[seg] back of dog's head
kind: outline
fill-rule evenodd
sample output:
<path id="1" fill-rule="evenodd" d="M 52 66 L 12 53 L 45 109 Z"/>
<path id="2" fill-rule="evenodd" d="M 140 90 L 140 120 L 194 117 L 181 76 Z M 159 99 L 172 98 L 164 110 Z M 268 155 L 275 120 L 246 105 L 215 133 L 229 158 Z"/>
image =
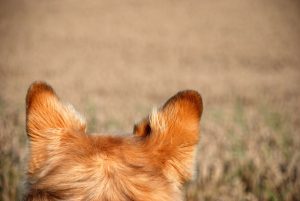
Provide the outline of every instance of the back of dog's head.
<path id="1" fill-rule="evenodd" d="M 183 91 L 170 98 L 160 109 L 155 110 L 140 122 L 134 126 L 133 136 L 90 135 L 86 134 L 86 122 L 72 106 L 63 104 L 50 86 L 42 82 L 34 82 L 28 90 L 26 101 L 26 128 L 30 143 L 30 154 L 28 166 L 28 193 L 25 200 L 95 200 L 112 201 L 123 200 L 148 201 L 181 200 L 181 187 L 184 182 L 190 179 L 193 173 L 193 165 L 196 148 L 199 138 L 199 123 L 202 112 L 202 98 L 196 91 Z"/>

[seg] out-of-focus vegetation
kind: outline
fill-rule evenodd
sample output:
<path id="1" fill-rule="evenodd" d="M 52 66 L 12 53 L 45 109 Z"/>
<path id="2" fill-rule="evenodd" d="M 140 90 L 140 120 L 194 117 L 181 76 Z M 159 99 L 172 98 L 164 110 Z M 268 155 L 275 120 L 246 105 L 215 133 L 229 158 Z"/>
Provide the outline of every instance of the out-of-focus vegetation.
<path id="1" fill-rule="evenodd" d="M 122 133 L 130 133 L 135 122 L 148 114 L 153 106 L 157 106 L 179 90 L 188 88 L 197 90 L 202 94 L 204 102 L 204 111 L 201 122 L 201 139 L 197 161 L 197 170 L 195 179 L 184 186 L 186 201 L 229 201 L 233 200 L 248 201 L 300 201 L 300 104 L 300 45 L 300 2 L 291 0 L 215 1 L 131 1 L 127 2 L 99 1 L 32 1 L 0 0 L 0 201 L 20 200 L 24 189 L 27 149 L 27 142 L 25 128 L 25 98 L 27 87 L 35 80 L 45 80 L 53 86 L 62 99 L 71 103 L 87 118 L 89 132 Z"/>

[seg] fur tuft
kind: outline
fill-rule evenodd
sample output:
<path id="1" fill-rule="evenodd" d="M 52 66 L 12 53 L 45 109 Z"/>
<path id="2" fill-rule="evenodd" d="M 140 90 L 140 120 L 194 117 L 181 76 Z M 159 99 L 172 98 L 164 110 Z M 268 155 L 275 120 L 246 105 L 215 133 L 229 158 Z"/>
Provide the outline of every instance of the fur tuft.
<path id="1" fill-rule="evenodd" d="M 166 131 L 167 127 L 166 122 L 163 115 L 159 112 L 157 108 L 153 108 L 151 114 L 149 116 L 149 120 L 151 129 L 156 132 L 162 133 Z"/>

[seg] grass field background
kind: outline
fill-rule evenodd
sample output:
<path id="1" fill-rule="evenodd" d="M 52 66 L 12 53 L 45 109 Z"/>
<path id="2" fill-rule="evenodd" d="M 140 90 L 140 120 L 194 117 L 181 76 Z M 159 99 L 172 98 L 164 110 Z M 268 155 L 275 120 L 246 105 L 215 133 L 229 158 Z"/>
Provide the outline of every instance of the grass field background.
<path id="1" fill-rule="evenodd" d="M 88 119 L 88 131 L 95 132 L 130 133 L 134 123 L 148 114 L 152 107 L 158 106 L 178 91 L 184 89 L 195 89 L 201 93 L 204 101 L 204 111 L 201 124 L 201 139 L 197 161 L 197 171 L 196 178 L 185 186 L 185 200 L 190 201 L 229 201 L 234 200 L 247 201 L 293 201 L 300 200 L 300 41 L 300 2 L 296 0 L 242 0 L 180 1 L 176 0 L 156 1 L 105 1 L 54 0 L 48 1 L 26 0 L 0 0 L 0 177 L 0 201 L 19 200 L 24 190 L 23 184 L 27 152 L 27 140 L 25 130 L 25 97 L 28 86 L 35 80 L 43 80 L 52 85 L 62 99 L 73 104 Z"/>

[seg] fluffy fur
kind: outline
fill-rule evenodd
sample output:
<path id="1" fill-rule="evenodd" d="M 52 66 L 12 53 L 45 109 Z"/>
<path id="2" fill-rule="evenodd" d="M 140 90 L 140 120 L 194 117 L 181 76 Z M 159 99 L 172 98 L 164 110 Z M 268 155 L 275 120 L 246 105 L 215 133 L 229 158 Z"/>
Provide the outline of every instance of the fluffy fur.
<path id="1" fill-rule="evenodd" d="M 203 108 L 201 96 L 195 91 L 183 91 L 170 98 L 160 110 L 154 110 L 150 115 L 134 126 L 133 134 L 129 136 L 91 135 L 86 134 L 86 123 L 80 114 L 76 112 L 72 106 L 63 104 L 50 86 L 42 82 L 35 82 L 29 87 L 26 99 L 26 125 L 27 133 L 30 143 L 30 153 L 28 165 L 28 192 L 23 200 L 78 200 L 121 201 L 178 201 L 182 199 L 181 192 L 181 185 L 190 178 L 193 172 L 193 161 L 197 144 L 199 140 L 199 123 Z"/>

